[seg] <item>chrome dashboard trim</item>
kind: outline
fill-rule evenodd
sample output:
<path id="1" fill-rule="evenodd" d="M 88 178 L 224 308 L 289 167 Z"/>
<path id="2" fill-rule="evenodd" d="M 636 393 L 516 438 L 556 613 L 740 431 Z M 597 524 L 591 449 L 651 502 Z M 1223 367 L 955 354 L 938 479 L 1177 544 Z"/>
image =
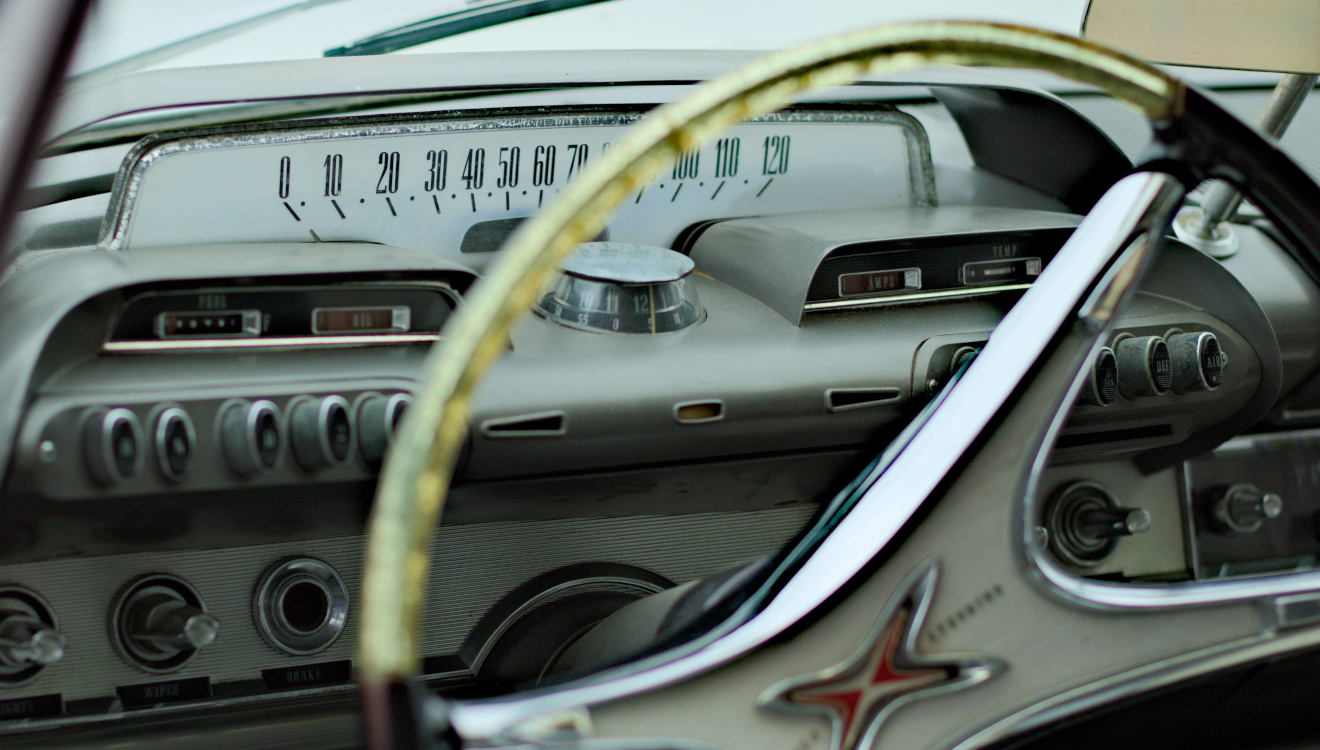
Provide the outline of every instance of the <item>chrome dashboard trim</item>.
<path id="1" fill-rule="evenodd" d="M 1103 196 L 1041 275 L 1047 282 L 1028 291 L 1003 319 L 980 354 L 926 422 L 915 429 L 909 441 L 846 516 L 806 557 L 773 597 L 757 610 L 756 598 L 710 634 L 675 649 L 547 691 L 537 691 L 518 697 L 454 703 L 449 714 L 452 725 L 466 741 L 498 738 L 511 727 L 531 717 L 574 707 L 611 701 L 687 680 L 764 646 L 819 608 L 859 573 L 895 537 L 997 415 L 1063 327 L 1070 326 L 1076 309 L 1087 299 L 1095 281 L 1153 213 L 1164 208 L 1173 193 L 1180 199 L 1183 189 L 1173 177 L 1158 173 L 1137 173 L 1118 182 Z"/>
<path id="2" fill-rule="evenodd" d="M 480 114 L 470 111 L 414 116 L 346 118 L 326 124 L 297 122 L 209 129 L 198 132 L 172 131 L 143 139 L 128 152 L 115 177 L 110 203 L 97 245 L 99 250 L 125 251 L 135 202 L 147 169 L 158 159 L 176 153 L 323 140 L 470 131 L 617 126 L 628 126 L 647 116 L 645 112 L 600 112 L 597 106 L 575 113 L 571 110 L 549 115 L 506 110 Z M 923 126 L 915 117 L 897 110 L 888 108 L 869 110 L 788 110 L 750 118 L 746 122 L 770 122 L 855 123 L 897 126 L 902 130 L 907 148 L 908 177 L 912 206 L 937 206 L 938 202 L 930 144 Z"/>
<path id="3" fill-rule="evenodd" d="M 343 346 L 361 346 L 432 343 L 440 338 L 438 334 L 365 334 L 359 335 L 291 337 L 276 337 L 253 339 L 164 340 L 160 341 L 110 341 L 102 344 L 102 351 L 109 353 L 149 353 L 165 351 L 210 350 L 244 348 L 261 348 L 294 347 L 317 348 Z"/>
<path id="4" fill-rule="evenodd" d="M 1184 607 L 1197 607 L 1253 600 L 1266 600 L 1320 591 L 1320 569 L 1264 574 L 1236 579 L 1196 580 L 1173 583 L 1116 583 L 1083 578 L 1056 563 L 1037 541 L 1034 531 L 1040 480 L 1054 445 L 1071 411 L 1070 406 L 1086 380 L 1089 368 L 1079 370 L 1052 420 L 1022 488 L 1022 500 L 1018 504 L 1014 545 L 1027 578 L 1044 592 L 1064 602 L 1089 608 L 1115 610 L 1160 610 Z M 1151 260 L 1148 253 L 1138 253 L 1125 263 L 1116 263 L 1082 311 L 1082 320 L 1090 325 L 1094 338 L 1087 361 L 1093 361 L 1114 329 L 1122 303 L 1136 291 L 1132 281 L 1141 277 L 1140 268 Z M 1179 505 L 1186 509 L 1189 485 L 1185 462 L 1179 473 Z M 1190 534 L 1192 521 L 1184 517 L 1184 531 L 1189 562 L 1200 568 Z M 1236 448 L 1252 438 L 1239 438 L 1224 445 Z"/>
<path id="5" fill-rule="evenodd" d="M 952 299 L 965 298 L 1005 292 L 1026 290 L 1031 287 L 1031 283 L 1014 284 L 976 287 L 974 288 L 941 290 L 908 294 L 893 294 L 880 297 L 871 297 L 860 299 L 848 299 L 806 303 L 804 307 L 804 312 L 817 312 L 841 309 L 859 309 L 941 299 Z"/>

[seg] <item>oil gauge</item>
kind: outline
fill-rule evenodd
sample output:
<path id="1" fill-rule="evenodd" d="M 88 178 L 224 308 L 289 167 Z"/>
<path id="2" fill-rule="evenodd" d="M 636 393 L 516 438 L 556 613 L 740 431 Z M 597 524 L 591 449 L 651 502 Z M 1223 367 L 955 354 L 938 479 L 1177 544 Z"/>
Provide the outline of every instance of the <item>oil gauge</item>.
<path id="1" fill-rule="evenodd" d="M 579 245 L 561 267 L 562 273 L 534 307 L 538 313 L 562 325 L 585 330 L 639 334 L 665 333 L 684 329 L 701 321 L 704 316 L 692 278 L 694 263 L 689 257 L 669 249 L 628 243 L 598 242 Z"/>

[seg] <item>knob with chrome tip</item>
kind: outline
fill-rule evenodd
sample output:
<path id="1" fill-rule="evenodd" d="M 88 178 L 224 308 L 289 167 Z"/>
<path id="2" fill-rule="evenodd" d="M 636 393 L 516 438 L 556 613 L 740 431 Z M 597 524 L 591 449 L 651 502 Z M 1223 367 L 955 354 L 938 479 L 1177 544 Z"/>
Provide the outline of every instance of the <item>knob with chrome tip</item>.
<path id="1" fill-rule="evenodd" d="M 22 684 L 35 677 L 43 667 L 59 662 L 66 653 L 67 644 L 47 603 L 33 592 L 16 587 L 0 588 L 0 688 Z"/>
<path id="2" fill-rule="evenodd" d="M 112 614 L 115 643 L 125 657 L 136 666 L 150 672 L 168 672 L 179 668 L 196 654 L 198 650 L 211 644 L 219 636 L 219 621 L 207 612 L 196 591 L 185 582 L 172 576 L 154 576 L 138 582 L 120 597 Z"/>
<path id="3" fill-rule="evenodd" d="M 1213 391 L 1223 383 L 1223 371 L 1227 363 L 1216 335 L 1208 332 L 1170 334 L 1167 339 L 1172 369 L 1171 390 L 1180 394 L 1195 391 Z"/>
<path id="4" fill-rule="evenodd" d="M 1097 507 L 1081 511 L 1077 517 L 1077 530 L 1083 535 L 1094 539 L 1124 536 L 1145 533 L 1150 528 L 1150 515 L 1145 509 L 1137 509 L 1114 507 Z"/>
<path id="5" fill-rule="evenodd" d="M 348 402 L 339 395 L 331 395 L 318 400 L 310 397 L 300 397 L 289 405 L 289 421 L 290 443 L 293 455 L 299 466 L 309 472 L 344 464 L 351 458 L 355 431 Z"/>
<path id="6" fill-rule="evenodd" d="M 1114 346 L 1116 357 L 1118 377 L 1118 390 L 1126 399 L 1162 395 L 1170 389 L 1172 382 L 1172 368 L 1168 344 L 1159 336 L 1129 337 L 1116 342 Z"/>
<path id="7" fill-rule="evenodd" d="M 67 643 L 59 631 L 24 612 L 11 610 L 7 611 L 0 610 L 0 666 L 22 669 L 34 666 L 46 666 L 59 661 L 64 655 Z"/>
<path id="8" fill-rule="evenodd" d="M 1109 406 L 1116 400 L 1118 393 L 1118 366 L 1114 351 L 1107 346 L 1100 350 L 1078 397 L 1079 403 L 1098 406 Z"/>
<path id="9" fill-rule="evenodd" d="M 1221 532 L 1234 533 L 1253 533 L 1261 528 L 1265 520 L 1278 517 L 1283 510 L 1281 497 L 1277 494 L 1261 492 L 1256 486 L 1248 484 L 1236 484 L 1225 488 L 1219 488 L 1212 492 L 1211 512 L 1216 525 Z"/>
<path id="10" fill-rule="evenodd" d="M 382 395 L 368 395 L 359 402 L 357 415 L 358 439 L 363 459 L 370 466 L 379 466 L 392 439 L 392 435 L 412 401 L 412 397 L 404 393 L 397 393 L 387 397 Z"/>
<path id="11" fill-rule="evenodd" d="M 1060 559 L 1080 567 L 1092 567 L 1101 563 L 1113 553 L 1122 537 L 1146 533 L 1152 522 L 1146 509 L 1121 507 L 1111 492 L 1095 482 L 1078 481 L 1064 487 L 1051 501 L 1046 510 L 1046 537 L 1049 548 Z"/>
<path id="12" fill-rule="evenodd" d="M 133 604 L 128 613 L 126 635 L 140 647 L 166 655 L 171 655 L 185 649 L 199 649 L 212 643 L 218 634 L 219 623 L 214 617 L 170 594 L 158 593 L 144 597 Z"/>

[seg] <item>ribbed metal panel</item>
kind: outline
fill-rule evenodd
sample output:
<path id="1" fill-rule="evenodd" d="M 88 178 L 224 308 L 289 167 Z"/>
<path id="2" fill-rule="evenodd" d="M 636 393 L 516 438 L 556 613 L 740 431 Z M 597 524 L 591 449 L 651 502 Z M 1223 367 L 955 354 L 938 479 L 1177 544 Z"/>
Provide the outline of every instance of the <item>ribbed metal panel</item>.
<path id="1" fill-rule="evenodd" d="M 172 573 L 194 585 L 222 626 L 220 637 L 180 671 L 175 677 L 209 676 L 213 682 L 260 679 L 261 669 L 351 658 L 356 640 L 357 610 L 351 606 L 346 632 L 327 651 L 312 657 L 285 656 L 265 643 L 255 628 L 251 606 L 255 588 L 264 571 L 281 559 L 293 556 L 314 556 L 337 568 L 355 598 L 359 593 L 364 541 L 360 535 L 323 540 L 228 549 L 137 554 L 81 559 L 67 559 L 0 567 L 0 584 L 18 584 L 37 591 L 53 605 L 69 645 L 66 658 L 43 672 L 33 683 L 17 688 L 0 688 L 0 699 L 59 692 L 66 700 L 114 695 L 114 687 L 171 678 L 140 672 L 112 651 L 107 618 L 116 593 L 129 581 L 148 573 Z M 492 523 L 440 527 L 433 543 L 433 573 L 423 631 L 424 655 L 453 654 L 482 615 L 506 593 L 532 577 L 577 562 L 615 562 L 640 567 L 681 583 L 770 553 L 791 538 L 811 516 L 815 506 L 796 506 L 761 511 Z"/>

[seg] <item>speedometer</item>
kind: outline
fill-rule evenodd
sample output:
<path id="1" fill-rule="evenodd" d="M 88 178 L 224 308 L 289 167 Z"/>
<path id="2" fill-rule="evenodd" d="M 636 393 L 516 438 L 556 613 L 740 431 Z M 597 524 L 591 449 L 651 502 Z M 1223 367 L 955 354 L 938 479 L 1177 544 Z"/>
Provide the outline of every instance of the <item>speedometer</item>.
<path id="1" fill-rule="evenodd" d="M 368 241 L 412 248 L 479 265 L 521 219 L 534 214 L 611 147 L 644 112 L 596 112 L 407 117 L 167 134 L 145 140 L 130 153 L 118 176 L 102 246 L 108 249 L 271 241 Z M 610 239 L 669 247 L 683 227 L 711 218 L 934 203 L 934 188 L 925 133 L 914 119 L 889 107 L 863 110 L 805 110 L 780 113 L 747 121 L 704 148 L 683 154 L 627 198 L 610 225 Z"/>

